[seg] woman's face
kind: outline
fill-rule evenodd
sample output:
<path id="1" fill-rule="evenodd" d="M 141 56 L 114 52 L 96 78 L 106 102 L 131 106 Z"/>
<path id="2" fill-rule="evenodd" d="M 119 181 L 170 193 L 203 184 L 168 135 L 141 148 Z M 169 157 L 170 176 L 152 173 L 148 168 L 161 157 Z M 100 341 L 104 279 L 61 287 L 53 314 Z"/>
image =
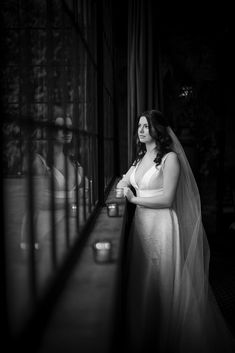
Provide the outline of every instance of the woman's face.
<path id="1" fill-rule="evenodd" d="M 141 116 L 139 120 L 138 127 L 138 136 L 141 143 L 150 143 L 154 141 L 154 138 L 150 135 L 149 130 L 149 125 L 147 120 L 145 116 Z"/>
<path id="2" fill-rule="evenodd" d="M 59 129 L 56 133 L 56 141 L 63 144 L 71 143 L 72 137 L 72 131 L 67 131 L 63 129 Z M 55 122 L 56 126 L 62 126 L 62 127 L 66 126 L 67 128 L 71 128 L 72 126 L 72 121 L 70 117 L 62 118 L 64 117 L 58 117 Z"/>

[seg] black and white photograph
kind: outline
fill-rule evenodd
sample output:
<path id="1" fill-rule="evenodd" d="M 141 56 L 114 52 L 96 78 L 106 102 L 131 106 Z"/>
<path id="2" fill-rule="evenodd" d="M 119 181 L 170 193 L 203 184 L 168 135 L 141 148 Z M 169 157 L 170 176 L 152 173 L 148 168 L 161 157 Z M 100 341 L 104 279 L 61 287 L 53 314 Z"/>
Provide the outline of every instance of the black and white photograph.
<path id="1" fill-rule="evenodd" d="M 235 47 L 233 8 L 226 3 L 169 3 L 151 0 L 3 0 L 0 5 L 1 31 L 1 79 L 0 84 L 1 140 L 1 314 L 2 348 L 3 352 L 50 353 L 235 353 Z"/>

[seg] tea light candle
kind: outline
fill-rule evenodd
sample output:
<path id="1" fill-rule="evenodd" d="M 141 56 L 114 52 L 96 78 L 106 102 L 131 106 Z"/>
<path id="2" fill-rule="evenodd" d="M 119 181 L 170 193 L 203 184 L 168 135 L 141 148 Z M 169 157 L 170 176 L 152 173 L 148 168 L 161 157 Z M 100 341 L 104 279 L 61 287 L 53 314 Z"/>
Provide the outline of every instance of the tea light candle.
<path id="1" fill-rule="evenodd" d="M 112 246 L 112 245 L 110 241 L 104 240 L 100 240 L 102 241 L 98 241 L 93 244 L 93 252 L 95 261 L 99 263 L 103 263 L 110 262 L 112 253 L 111 254 Z"/>
<path id="2" fill-rule="evenodd" d="M 77 215 L 77 205 L 75 204 L 71 204 L 70 209 L 70 214 L 72 217 L 76 217 Z"/>
<path id="3" fill-rule="evenodd" d="M 117 188 L 115 189 L 116 193 L 116 198 L 120 198 L 124 197 L 124 192 L 123 188 Z"/>
<path id="4" fill-rule="evenodd" d="M 114 217 L 118 216 L 119 211 L 118 206 L 118 204 L 116 203 L 111 203 L 107 204 L 107 212 L 109 217 Z"/>

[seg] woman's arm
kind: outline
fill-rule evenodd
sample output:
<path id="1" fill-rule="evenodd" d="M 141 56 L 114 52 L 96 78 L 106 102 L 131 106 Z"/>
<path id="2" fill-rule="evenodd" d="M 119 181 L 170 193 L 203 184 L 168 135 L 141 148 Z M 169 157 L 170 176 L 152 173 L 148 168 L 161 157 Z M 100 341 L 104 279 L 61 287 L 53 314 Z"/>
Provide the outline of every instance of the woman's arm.
<path id="1" fill-rule="evenodd" d="M 77 187 L 80 188 L 82 188 L 84 185 L 83 186 L 84 182 L 84 172 L 83 167 L 79 164 L 78 163 L 77 169 L 77 173 L 78 183 Z M 86 184 L 86 178 L 85 180 L 85 186 Z"/>
<path id="2" fill-rule="evenodd" d="M 130 176 L 132 173 L 135 167 L 132 165 L 127 172 L 123 177 L 117 184 L 116 187 L 118 188 L 122 188 L 126 187 L 130 185 Z"/>
<path id="3" fill-rule="evenodd" d="M 32 170 L 34 175 L 38 175 L 44 176 L 48 174 L 49 172 L 49 168 L 45 160 L 42 156 L 37 153 L 35 153 L 35 154 L 32 166 Z"/>
<path id="4" fill-rule="evenodd" d="M 163 194 L 152 197 L 143 197 L 135 196 L 129 188 L 124 189 L 124 193 L 128 200 L 134 204 L 146 207 L 153 208 L 167 208 L 171 207 L 174 200 L 176 190 L 180 173 L 180 166 L 178 158 L 175 153 L 170 153 L 167 157 L 164 163 L 163 172 Z"/>

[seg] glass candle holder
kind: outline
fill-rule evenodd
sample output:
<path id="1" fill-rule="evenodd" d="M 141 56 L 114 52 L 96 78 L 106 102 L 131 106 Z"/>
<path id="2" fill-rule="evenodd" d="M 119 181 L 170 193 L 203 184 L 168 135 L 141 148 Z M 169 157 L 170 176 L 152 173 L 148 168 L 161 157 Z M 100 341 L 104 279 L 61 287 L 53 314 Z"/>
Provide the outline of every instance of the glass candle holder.
<path id="1" fill-rule="evenodd" d="M 124 189 L 122 188 L 116 188 L 115 191 L 116 198 L 123 198 L 124 196 Z"/>
<path id="2" fill-rule="evenodd" d="M 111 261 L 112 255 L 112 245 L 111 241 L 105 240 L 97 240 L 93 245 L 93 252 L 94 260 L 98 263 L 106 263 Z"/>
<path id="3" fill-rule="evenodd" d="M 119 208 L 117 203 L 109 203 L 105 206 L 107 206 L 107 213 L 109 217 L 117 217 L 119 214 Z"/>
<path id="4" fill-rule="evenodd" d="M 70 216 L 72 217 L 76 217 L 77 215 L 77 205 L 74 203 L 73 202 L 70 206 Z"/>

